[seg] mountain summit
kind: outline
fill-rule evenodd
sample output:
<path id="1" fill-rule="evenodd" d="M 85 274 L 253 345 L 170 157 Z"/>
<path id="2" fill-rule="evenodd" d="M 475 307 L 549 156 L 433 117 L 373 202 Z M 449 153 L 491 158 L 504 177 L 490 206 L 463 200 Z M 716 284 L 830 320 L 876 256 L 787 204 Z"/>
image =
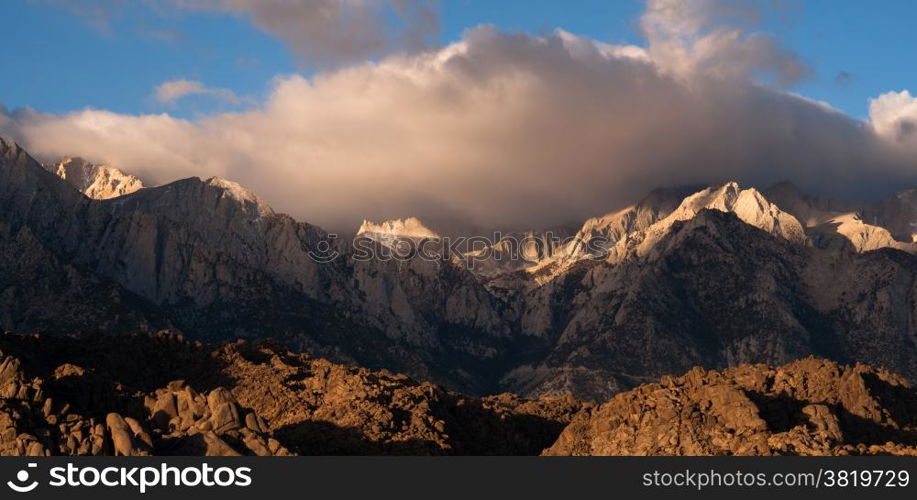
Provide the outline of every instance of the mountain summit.
<path id="1" fill-rule="evenodd" d="M 54 164 L 46 164 L 44 167 L 90 198 L 97 199 L 109 199 L 132 193 L 144 187 L 141 180 L 112 167 L 92 164 L 80 158 L 71 158 L 67 157 Z"/>
<path id="2" fill-rule="evenodd" d="M 432 230 L 425 226 L 421 220 L 415 217 L 410 217 L 405 219 L 400 219 L 385 221 L 379 224 L 366 220 L 362 224 L 358 230 L 356 235 L 395 238 L 428 239 L 436 239 L 440 236 Z"/>

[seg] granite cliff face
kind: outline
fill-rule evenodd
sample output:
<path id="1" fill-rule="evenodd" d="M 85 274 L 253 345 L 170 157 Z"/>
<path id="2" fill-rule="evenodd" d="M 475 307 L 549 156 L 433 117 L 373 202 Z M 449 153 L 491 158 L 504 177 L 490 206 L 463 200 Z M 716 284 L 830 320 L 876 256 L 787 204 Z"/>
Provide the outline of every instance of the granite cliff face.
<path id="1" fill-rule="evenodd" d="M 507 263 L 485 258 L 474 267 L 455 254 L 431 259 L 390 257 L 397 241 L 439 240 L 439 236 L 416 219 L 364 224 L 355 239 L 344 238 L 278 213 L 246 188 L 224 179 L 187 179 L 106 199 L 93 199 L 79 186 L 45 169 L 14 143 L 0 139 L 0 323 L 6 331 L 29 333 L 127 333 L 173 328 L 192 338 L 210 341 L 276 338 L 296 349 L 344 363 L 400 372 L 472 394 L 493 394 L 508 390 L 527 395 L 570 393 L 582 398 L 603 399 L 663 375 L 684 372 L 695 366 L 720 369 L 745 363 L 782 364 L 810 355 L 889 368 L 910 377 L 917 376 L 915 259 L 905 233 L 916 217 L 910 190 L 884 201 L 855 207 L 806 197 L 787 184 L 760 191 L 730 183 L 704 188 L 656 191 L 634 206 L 585 222 L 572 240 L 555 246 L 520 248 L 523 258 Z M 494 243 L 490 254 L 512 252 L 508 238 Z M 538 241 L 546 231 L 519 232 Z"/>

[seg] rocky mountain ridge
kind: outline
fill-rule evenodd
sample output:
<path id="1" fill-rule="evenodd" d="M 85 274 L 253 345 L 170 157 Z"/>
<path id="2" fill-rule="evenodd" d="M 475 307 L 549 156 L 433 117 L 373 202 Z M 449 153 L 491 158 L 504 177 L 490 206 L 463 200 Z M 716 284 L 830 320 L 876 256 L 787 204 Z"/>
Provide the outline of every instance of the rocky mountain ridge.
<path id="1" fill-rule="evenodd" d="M 677 373 L 698 366 L 721 368 L 747 363 L 781 364 L 813 354 L 847 362 L 859 360 L 906 373 L 914 372 L 915 261 L 911 255 L 888 249 L 864 253 L 836 252 L 798 245 L 770 236 L 727 213 L 706 209 L 693 219 L 677 223 L 649 254 L 611 266 L 601 263 L 581 268 L 537 290 L 541 303 L 558 304 L 552 316 L 531 316 L 527 331 L 550 337 L 553 347 L 542 363 L 519 368 L 505 375 L 504 386 L 527 394 L 567 391 L 608 396 L 635 384 L 634 375 Z"/>
<path id="2" fill-rule="evenodd" d="M 781 206 L 803 223 L 816 246 L 824 248 L 846 248 L 860 253 L 885 248 L 894 248 L 914 254 L 917 250 L 914 243 L 917 212 L 907 201 L 913 197 L 913 190 L 905 190 L 877 203 L 843 203 L 809 197 L 803 194 L 792 184 L 784 182 L 766 189 L 765 195 Z"/>
<path id="3" fill-rule="evenodd" d="M 691 190 L 658 190 L 634 206 L 584 223 L 578 236 L 582 242 L 601 235 L 605 247 L 567 247 L 527 253 L 530 265 L 474 269 L 450 259 L 356 259 L 353 242 L 276 212 L 254 194 L 231 181 L 187 179 L 105 200 L 93 200 L 39 165 L 14 143 L 0 140 L 0 243 L 7 252 L 0 262 L 0 320 L 5 330 L 17 332 L 149 332 L 168 326 L 199 340 L 280 338 L 293 348 L 341 362 L 377 369 L 386 368 L 473 394 L 491 394 L 509 390 L 526 395 L 568 393 L 600 400 L 666 374 L 685 372 L 695 366 L 720 369 L 745 363 L 781 364 L 810 355 L 880 366 L 916 376 L 917 260 L 901 246 L 873 248 L 883 238 L 876 230 L 856 241 L 849 224 L 827 225 L 805 214 L 837 211 L 834 205 L 799 197 L 792 203 L 734 183 Z M 894 200 L 865 206 L 859 220 L 888 221 L 893 238 L 899 238 L 906 218 L 907 191 Z M 422 222 L 380 225 L 388 235 Z"/>

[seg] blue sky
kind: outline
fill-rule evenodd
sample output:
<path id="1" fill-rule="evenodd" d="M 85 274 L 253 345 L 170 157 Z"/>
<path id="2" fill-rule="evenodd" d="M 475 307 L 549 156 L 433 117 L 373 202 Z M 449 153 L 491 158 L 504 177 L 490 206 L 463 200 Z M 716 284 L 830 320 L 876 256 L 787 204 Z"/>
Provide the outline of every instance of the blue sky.
<path id="1" fill-rule="evenodd" d="M 312 72 L 289 53 L 282 42 L 254 27 L 246 18 L 219 13 L 150 13 L 138 1 L 114 15 L 107 24 L 94 22 L 51 1 L 4 0 L 0 25 L 7 43 L 0 55 L 0 63 L 9 77 L 0 79 L 0 103 L 9 108 L 28 106 L 41 111 L 59 113 L 90 107 L 124 113 L 168 112 L 175 115 L 192 117 L 219 110 L 227 105 L 206 98 L 182 100 L 178 105 L 164 105 L 151 97 L 154 86 L 177 77 L 202 81 L 209 86 L 228 88 L 242 96 L 263 97 L 275 75 Z M 867 2 L 855 0 L 810 0 L 803 2 L 784 1 L 783 14 L 772 15 L 760 29 L 774 33 L 789 48 L 797 52 L 815 71 L 813 76 L 792 89 L 814 99 L 823 100 L 857 118 L 865 118 L 869 99 L 888 91 L 917 88 L 913 51 L 917 39 L 912 20 L 917 18 L 917 2 L 894 0 Z M 545 32 L 558 28 L 612 43 L 642 43 L 637 22 L 644 3 L 636 0 L 574 0 L 562 2 L 547 0 L 443 0 L 441 10 L 441 43 L 458 40 L 465 29 L 485 22 L 506 31 Z"/>

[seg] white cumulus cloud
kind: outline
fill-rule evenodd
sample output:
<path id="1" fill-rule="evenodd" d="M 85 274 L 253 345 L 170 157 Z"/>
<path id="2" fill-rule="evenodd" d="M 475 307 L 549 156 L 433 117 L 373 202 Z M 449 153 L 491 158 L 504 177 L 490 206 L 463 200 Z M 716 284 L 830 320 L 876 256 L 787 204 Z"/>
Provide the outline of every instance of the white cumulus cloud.
<path id="1" fill-rule="evenodd" d="M 870 101 L 870 120 L 876 132 L 891 142 L 907 147 L 913 147 L 917 150 L 917 97 L 911 95 L 908 90 L 897 92 L 889 92 Z"/>
<path id="2" fill-rule="evenodd" d="M 736 180 L 759 185 L 789 179 L 812 192 L 829 196 L 868 197 L 915 184 L 917 152 L 889 142 L 886 123 L 903 123 L 911 97 L 881 97 L 871 124 L 857 121 L 827 106 L 751 79 L 757 70 L 775 72 L 778 79 L 792 80 L 795 57 L 773 43 L 734 50 L 703 39 L 722 30 L 706 21 L 670 28 L 657 9 L 652 1 L 645 22 L 654 25 L 646 47 L 616 47 L 560 31 L 548 35 L 506 34 L 486 25 L 467 32 L 461 41 L 437 50 L 397 55 L 305 77 L 296 75 L 277 78 L 265 101 L 242 112 L 218 113 L 196 120 L 177 119 L 168 115 L 129 115 L 89 109 L 59 116 L 25 109 L 0 112 L 0 129 L 43 157 L 75 155 L 106 162 L 141 175 L 150 185 L 188 176 L 223 176 L 248 186 L 281 211 L 334 230 L 355 230 L 361 220 L 415 216 L 488 228 L 542 226 L 579 220 L 624 206 L 656 187 Z M 746 62 L 740 54 L 759 54 Z M 743 30 L 735 40 L 750 40 Z M 740 58 L 744 67 L 729 70 Z"/>

